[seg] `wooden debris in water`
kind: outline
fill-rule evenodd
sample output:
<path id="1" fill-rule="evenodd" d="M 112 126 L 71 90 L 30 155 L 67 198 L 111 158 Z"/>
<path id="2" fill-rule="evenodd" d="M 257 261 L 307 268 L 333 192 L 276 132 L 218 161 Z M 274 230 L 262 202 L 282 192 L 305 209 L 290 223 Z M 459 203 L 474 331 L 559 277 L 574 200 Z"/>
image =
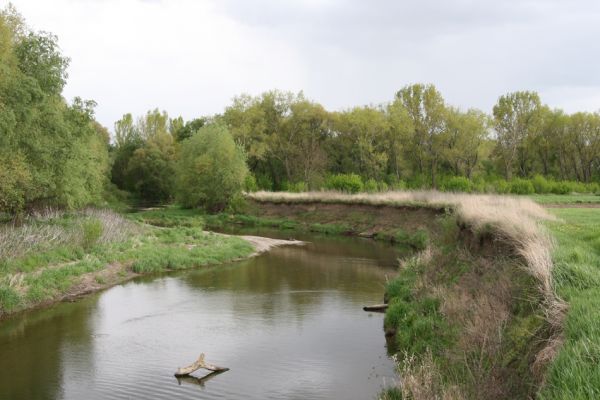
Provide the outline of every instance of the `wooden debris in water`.
<path id="1" fill-rule="evenodd" d="M 362 307 L 364 311 L 379 312 L 383 312 L 388 308 L 388 304 L 379 304 L 375 305 Z"/>
<path id="2" fill-rule="evenodd" d="M 201 368 L 211 371 L 216 372 L 221 372 L 228 371 L 230 368 L 226 368 L 207 363 L 204 359 L 205 356 L 203 352 L 196 361 L 192 364 L 186 367 L 182 367 L 177 370 L 175 374 L 176 377 L 186 376 L 192 373 Z"/>

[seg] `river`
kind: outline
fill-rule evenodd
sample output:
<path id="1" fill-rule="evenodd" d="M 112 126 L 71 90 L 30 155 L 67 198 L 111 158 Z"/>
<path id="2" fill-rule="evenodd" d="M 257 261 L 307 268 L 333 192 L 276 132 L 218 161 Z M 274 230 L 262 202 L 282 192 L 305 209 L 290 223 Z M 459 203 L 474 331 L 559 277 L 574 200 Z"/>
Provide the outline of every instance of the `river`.
<path id="1" fill-rule="evenodd" d="M 381 302 L 385 279 L 395 273 L 398 254 L 391 247 L 365 239 L 306 236 L 297 238 L 311 241 L 305 247 L 284 247 L 245 261 L 184 272 L 142 277 L 77 301 L 21 314 L 0 323 L 0 399 L 20 400 L 55 399 L 374 399 L 383 387 L 395 381 L 394 364 L 387 354 L 381 314 L 363 312 L 361 306 Z M 203 382 L 191 379 L 179 381 L 172 375 L 177 368 L 192 363 L 203 351 L 207 361 L 231 369 Z M 201 377 L 205 372 L 199 370 L 194 374 Z"/>

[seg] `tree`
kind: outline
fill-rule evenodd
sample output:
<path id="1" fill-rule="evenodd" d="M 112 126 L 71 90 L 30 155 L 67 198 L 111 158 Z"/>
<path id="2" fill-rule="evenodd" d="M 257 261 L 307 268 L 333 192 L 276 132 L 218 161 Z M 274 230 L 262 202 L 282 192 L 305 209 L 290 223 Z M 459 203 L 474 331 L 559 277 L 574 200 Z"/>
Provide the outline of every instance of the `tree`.
<path id="1" fill-rule="evenodd" d="M 340 113 L 335 116 L 333 128 L 336 141 L 338 163 L 342 169 L 336 172 L 349 173 L 356 173 L 367 178 L 382 179 L 385 174 L 388 159 L 384 145 L 384 140 L 388 127 L 384 113 L 380 110 L 372 107 L 357 107 L 351 110 Z"/>
<path id="2" fill-rule="evenodd" d="M 177 117 L 179 118 L 169 120 L 169 131 L 174 138 L 177 142 L 181 142 L 186 139 L 190 138 L 196 132 L 201 128 L 208 123 L 208 118 L 204 117 L 196 118 L 190 121 L 184 122 L 182 117 Z"/>
<path id="3" fill-rule="evenodd" d="M 410 150 L 414 157 L 419 172 L 424 173 L 428 168 L 432 187 L 436 189 L 436 179 L 438 167 L 444 144 L 444 134 L 446 130 L 446 107 L 442 96 L 433 85 L 414 84 L 406 87 L 397 92 L 396 98 L 406 109 L 412 121 L 413 127 L 413 132 Z"/>
<path id="4" fill-rule="evenodd" d="M 474 170 L 482 158 L 483 144 L 487 140 L 488 132 L 488 118 L 482 111 L 471 109 L 464 113 L 455 108 L 449 108 L 447 114 L 447 129 L 446 142 L 443 152 L 443 158 L 448 164 L 453 174 L 457 176 L 465 176 L 471 178 Z"/>
<path id="5" fill-rule="evenodd" d="M 316 183 L 322 180 L 327 163 L 327 156 L 322 146 L 329 135 L 328 114 L 321 105 L 305 100 L 299 100 L 291 104 L 291 114 L 285 121 L 282 130 L 286 132 L 285 136 L 289 141 L 291 149 L 286 166 L 289 170 L 288 179 L 301 180 L 306 183 L 309 188 L 314 188 Z"/>
<path id="6" fill-rule="evenodd" d="M 497 148 L 497 154 L 503 165 L 505 175 L 507 179 L 511 179 L 513 174 L 515 163 L 518 164 L 520 175 L 525 176 L 527 172 L 527 168 L 528 156 L 526 142 L 530 135 L 534 134 L 535 129 L 539 128 L 539 122 L 541 103 L 538 93 L 523 91 L 508 94 L 500 97 L 493 109 L 494 123 L 494 127 L 496 132 Z"/>
<path id="7" fill-rule="evenodd" d="M 99 201 L 104 189 L 108 150 L 104 138 L 99 135 L 94 117 L 94 102 L 76 98 L 71 105 L 64 100 L 61 93 L 66 80 L 68 59 L 61 54 L 55 36 L 31 31 L 14 8 L 10 7 L 0 12 L 0 144 L 0 158 L 6 169 L 2 174 L 0 207 L 6 211 L 13 212 L 42 205 L 77 207 Z"/>
<path id="8" fill-rule="evenodd" d="M 248 171 L 243 150 L 236 145 L 231 135 L 225 126 L 214 124 L 202 128 L 190 138 L 183 142 L 180 158 L 176 168 L 177 178 L 177 198 L 184 207 L 202 207 L 210 211 L 217 211 L 222 210 L 229 205 L 234 196 L 241 192 Z"/>
<path id="9" fill-rule="evenodd" d="M 139 148 L 134 151 L 127 165 L 126 174 L 131 189 L 139 199 L 151 202 L 164 202 L 170 200 L 173 196 L 174 189 L 173 178 L 175 174 L 176 153 L 176 149 L 173 137 L 169 134 L 162 132 L 153 135 Z"/>

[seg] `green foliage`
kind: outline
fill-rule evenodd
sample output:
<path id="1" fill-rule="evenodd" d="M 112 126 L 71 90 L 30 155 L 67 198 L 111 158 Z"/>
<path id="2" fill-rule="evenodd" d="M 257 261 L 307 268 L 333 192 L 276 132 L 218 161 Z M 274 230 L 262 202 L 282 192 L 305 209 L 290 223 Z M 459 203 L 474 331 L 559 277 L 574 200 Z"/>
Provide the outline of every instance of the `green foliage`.
<path id="1" fill-rule="evenodd" d="M 528 194 L 532 194 L 536 191 L 531 181 L 523 179 L 517 179 L 510 181 L 510 193 L 515 194 L 524 195 Z"/>
<path id="2" fill-rule="evenodd" d="M 552 189 L 552 185 L 547 179 L 540 175 L 536 175 L 531 181 L 532 184 L 536 193 L 541 194 L 550 193 Z"/>
<path id="3" fill-rule="evenodd" d="M 100 220 L 93 218 L 89 218 L 91 219 L 84 220 L 82 224 L 82 245 L 85 249 L 89 249 L 95 245 L 101 237 L 103 232 L 103 226 Z"/>
<path id="4" fill-rule="evenodd" d="M 351 193 L 357 193 L 363 190 L 364 186 L 361 177 L 355 174 L 339 174 L 328 177 L 325 185 L 327 189 L 333 190 L 337 190 L 342 192 Z"/>
<path id="5" fill-rule="evenodd" d="M 468 178 L 459 176 L 455 176 L 450 178 L 443 182 L 442 186 L 442 190 L 452 192 L 463 192 L 468 193 L 473 190 L 473 184 Z"/>
<path id="6" fill-rule="evenodd" d="M 249 173 L 246 177 L 244 181 L 244 191 L 249 192 L 256 192 L 259 188 L 256 179 L 253 174 Z"/>
<path id="7" fill-rule="evenodd" d="M 25 206 L 26 196 L 30 189 L 31 177 L 26 164 L 22 157 L 17 154 L 12 156 L 0 156 L 0 165 L 2 165 L 2 169 L 0 169 L 0 210 L 10 213 L 14 213 L 20 211 Z"/>
<path id="8" fill-rule="evenodd" d="M 371 193 L 377 192 L 379 190 L 379 186 L 376 180 L 371 178 L 372 179 L 367 180 L 364 185 L 364 191 Z"/>
<path id="9" fill-rule="evenodd" d="M 200 129 L 194 136 L 183 143 L 180 159 L 177 166 L 177 188 L 178 200 L 186 207 L 202 207 L 211 211 L 223 210 L 228 205 L 235 195 L 241 192 L 247 172 L 243 151 L 236 146 L 227 128 L 221 125 L 210 125 Z"/>
<path id="10" fill-rule="evenodd" d="M 0 211 L 13 213 L 40 205 L 54 205 L 72 208 L 99 202 L 105 186 L 108 163 L 108 145 L 106 131 L 95 122 L 93 116 L 94 102 L 76 98 L 70 105 L 60 95 L 66 79 L 67 58 L 60 53 L 56 37 L 50 34 L 31 31 L 11 6 L 0 12 L 0 124 L 0 159 L 3 168 L 0 172 Z"/>

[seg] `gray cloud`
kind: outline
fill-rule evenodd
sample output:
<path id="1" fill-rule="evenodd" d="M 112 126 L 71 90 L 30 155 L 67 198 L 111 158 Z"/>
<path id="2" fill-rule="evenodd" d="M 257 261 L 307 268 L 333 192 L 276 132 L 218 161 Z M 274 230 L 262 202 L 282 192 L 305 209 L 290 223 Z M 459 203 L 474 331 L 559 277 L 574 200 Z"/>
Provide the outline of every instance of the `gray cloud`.
<path id="1" fill-rule="evenodd" d="M 559 0 L 497 1 L 451 0 L 394 1 L 388 0 L 253 0 L 128 0 L 46 1 L 16 0 L 16 5 L 36 28 L 56 32 L 65 51 L 73 60 L 67 93 L 98 100 L 98 118 L 108 127 L 124 112 L 142 113 L 145 109 L 159 107 L 186 118 L 221 111 L 234 95 L 244 92 L 257 93 L 274 88 L 297 91 L 303 89 L 309 97 L 333 109 L 388 101 L 399 88 L 414 81 L 435 83 L 450 103 L 464 108 L 477 107 L 489 112 L 498 95 L 515 90 L 537 90 L 549 105 L 572 111 L 583 109 L 592 111 L 600 109 L 600 2 L 593 0 L 563 1 Z"/>

